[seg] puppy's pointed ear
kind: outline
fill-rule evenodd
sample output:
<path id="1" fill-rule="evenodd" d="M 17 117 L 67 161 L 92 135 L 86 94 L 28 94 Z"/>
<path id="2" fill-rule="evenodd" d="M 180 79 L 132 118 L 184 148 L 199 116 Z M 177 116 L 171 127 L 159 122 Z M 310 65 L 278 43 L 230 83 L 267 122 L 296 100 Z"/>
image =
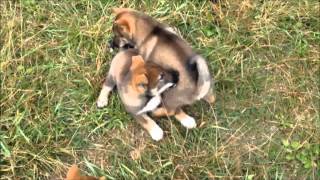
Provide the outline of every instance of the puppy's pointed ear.
<path id="1" fill-rule="evenodd" d="M 134 18 L 129 15 L 124 15 L 122 16 L 114 22 L 120 29 L 122 32 L 127 34 L 131 39 L 133 32 L 134 34 L 135 28 L 135 23 Z"/>
<path id="2" fill-rule="evenodd" d="M 145 63 L 142 57 L 143 56 L 138 55 L 136 56 L 132 56 L 132 63 L 130 69 L 133 71 L 137 69 L 137 68 L 145 65 Z"/>
<path id="3" fill-rule="evenodd" d="M 127 8 L 112 8 L 112 13 L 117 16 L 117 15 L 121 13 L 126 12 L 135 11 L 133 9 Z"/>
<path id="4" fill-rule="evenodd" d="M 145 64 L 145 62 L 142 57 L 141 55 L 136 55 L 138 56 L 132 56 L 132 61 L 138 62 L 144 64 Z"/>
<path id="5" fill-rule="evenodd" d="M 72 165 L 69 169 L 68 173 L 67 174 L 66 180 L 105 180 L 105 178 L 104 177 L 100 177 L 99 179 L 92 176 L 81 176 L 80 171 L 77 165 L 73 164 L 75 165 Z"/>
<path id="6" fill-rule="evenodd" d="M 77 166 L 77 164 L 76 166 L 75 164 L 71 166 L 67 174 L 66 180 L 71 180 L 80 179 L 80 171 Z"/>

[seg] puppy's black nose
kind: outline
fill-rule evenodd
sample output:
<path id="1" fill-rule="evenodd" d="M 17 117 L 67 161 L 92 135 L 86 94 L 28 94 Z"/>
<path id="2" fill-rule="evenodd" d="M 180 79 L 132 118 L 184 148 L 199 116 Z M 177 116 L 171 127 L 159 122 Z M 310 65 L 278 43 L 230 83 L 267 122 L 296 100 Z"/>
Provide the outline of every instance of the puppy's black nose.
<path id="1" fill-rule="evenodd" d="M 119 46 L 115 43 L 113 39 L 111 39 L 111 41 L 110 39 L 108 43 L 110 48 L 112 49 L 119 48 Z"/>
<path id="2" fill-rule="evenodd" d="M 133 45 L 129 43 L 126 44 L 121 48 L 125 49 L 129 49 L 134 48 L 134 45 Z"/>
<path id="3" fill-rule="evenodd" d="M 151 99 L 153 97 L 152 93 L 148 90 L 145 95 L 147 99 Z"/>

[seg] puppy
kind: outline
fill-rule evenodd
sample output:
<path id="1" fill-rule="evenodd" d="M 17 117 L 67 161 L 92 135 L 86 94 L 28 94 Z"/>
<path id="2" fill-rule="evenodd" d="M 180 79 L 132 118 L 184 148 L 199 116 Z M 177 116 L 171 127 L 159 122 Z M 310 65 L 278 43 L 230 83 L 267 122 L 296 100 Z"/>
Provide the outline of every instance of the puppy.
<path id="1" fill-rule="evenodd" d="M 131 9 L 121 8 L 114 8 L 113 11 L 116 16 L 113 26 L 114 38 L 114 44 L 121 46 L 125 44 L 134 44 L 135 47 L 147 62 L 151 61 L 159 65 L 164 69 L 173 69 L 179 74 L 179 80 L 175 88 L 173 88 L 164 93 L 163 98 L 163 106 L 153 112 L 153 115 L 158 116 L 175 115 L 175 118 L 188 128 L 192 128 L 196 127 L 196 123 L 194 119 L 182 111 L 181 107 L 185 105 L 189 105 L 193 103 L 197 100 L 203 99 L 210 103 L 214 102 L 215 98 L 212 91 L 211 83 L 212 79 L 205 59 L 193 51 L 191 47 L 183 39 L 170 30 L 169 31 L 167 26 L 160 23 L 148 16 L 144 14 Z"/>
<path id="2" fill-rule="evenodd" d="M 66 180 L 105 180 L 105 178 L 103 177 L 98 178 L 91 176 L 82 176 L 79 169 L 76 165 L 72 165 L 68 171 L 67 175 Z"/>
<path id="3" fill-rule="evenodd" d="M 113 58 L 108 74 L 104 83 L 97 102 L 97 106 L 101 108 L 107 105 L 108 101 L 108 96 L 112 89 L 116 86 L 121 99 L 126 109 L 151 136 L 151 138 L 157 141 L 163 138 L 163 132 L 161 128 L 145 113 L 138 113 L 145 105 L 149 99 L 147 95 L 152 95 L 152 91 L 156 92 L 168 83 L 174 83 L 175 79 L 172 76 L 169 71 L 165 71 L 155 64 L 151 62 L 149 63 L 145 63 L 141 56 L 139 56 L 137 51 L 133 49 L 129 49 L 127 50 L 121 51 Z"/>

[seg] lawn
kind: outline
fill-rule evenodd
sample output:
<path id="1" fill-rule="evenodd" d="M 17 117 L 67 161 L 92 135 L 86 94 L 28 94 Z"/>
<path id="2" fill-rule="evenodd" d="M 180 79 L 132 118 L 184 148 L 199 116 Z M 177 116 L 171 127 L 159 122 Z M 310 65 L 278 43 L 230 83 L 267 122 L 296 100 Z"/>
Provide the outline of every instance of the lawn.
<path id="1" fill-rule="evenodd" d="M 0 5 L 0 60 L 1 74 L 0 114 L 0 179 L 63 179 L 69 166 L 76 162 L 85 174 L 104 176 L 108 179 L 292 179 L 320 179 L 320 11 L 320 4 L 318 0 L 222 0 L 216 1 L 184 0 L 165 0 L 153 1 L 125 0 L 121 1 L 101 0 L 41 0 L 1 0 Z M 155 143 L 125 111 L 116 92 L 111 95 L 109 107 L 99 110 L 95 104 L 101 85 L 114 53 L 109 52 L 108 43 L 112 35 L 111 29 L 113 17 L 110 8 L 120 6 L 138 9 L 171 26 L 176 27 L 193 48 L 206 58 L 215 79 L 216 102 L 213 106 L 201 101 L 186 108 L 187 112 L 197 119 L 198 129 L 186 130 L 174 120 L 159 119 L 158 123 L 165 131 L 164 140 Z"/>

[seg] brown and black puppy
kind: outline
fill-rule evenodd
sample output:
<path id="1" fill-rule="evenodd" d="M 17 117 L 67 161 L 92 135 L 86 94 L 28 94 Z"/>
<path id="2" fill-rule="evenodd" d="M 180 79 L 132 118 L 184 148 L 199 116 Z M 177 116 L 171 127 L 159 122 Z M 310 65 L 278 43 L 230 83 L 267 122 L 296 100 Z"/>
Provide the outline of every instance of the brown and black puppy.
<path id="1" fill-rule="evenodd" d="M 149 16 L 131 9 L 121 8 L 114 8 L 113 11 L 116 16 L 113 26 L 114 38 L 114 43 L 120 46 L 127 44 L 134 44 L 135 47 L 147 62 L 151 61 L 166 69 L 172 69 L 178 72 L 179 80 L 175 88 L 173 88 L 164 93 L 163 98 L 163 107 L 156 110 L 152 113 L 156 116 L 171 115 L 175 115 L 176 119 L 182 123 L 185 127 L 190 128 L 196 127 L 196 123 L 194 119 L 183 112 L 181 107 L 185 105 L 189 105 L 193 103 L 197 100 L 203 99 L 210 103 L 214 102 L 215 98 L 212 92 L 212 79 L 205 59 L 193 51 L 190 45 L 166 26 L 158 22 Z"/>
<path id="2" fill-rule="evenodd" d="M 173 82 L 174 80 L 169 72 L 165 71 L 160 67 L 152 63 L 146 63 L 138 53 L 135 49 L 131 49 L 121 51 L 113 58 L 108 74 L 104 83 L 97 102 L 97 106 L 101 108 L 108 104 L 108 96 L 112 89 L 116 86 L 121 99 L 127 111 L 127 112 L 131 113 L 138 122 L 151 136 L 155 140 L 160 140 L 163 136 L 163 132 L 161 128 L 145 113 L 137 115 L 138 113 L 146 104 L 149 98 L 147 97 L 150 93 L 149 94 L 149 89 L 156 91 L 169 82 Z"/>

